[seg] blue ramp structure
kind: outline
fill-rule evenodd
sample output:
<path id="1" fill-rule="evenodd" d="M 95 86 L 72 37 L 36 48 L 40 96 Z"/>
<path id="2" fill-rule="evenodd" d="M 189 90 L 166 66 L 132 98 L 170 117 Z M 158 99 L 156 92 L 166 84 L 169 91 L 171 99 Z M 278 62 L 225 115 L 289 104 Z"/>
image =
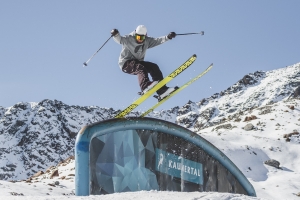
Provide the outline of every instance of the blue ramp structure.
<path id="1" fill-rule="evenodd" d="M 176 124 L 161 120 L 152 118 L 128 118 L 126 119 L 112 119 L 85 126 L 78 133 L 75 146 L 75 194 L 78 196 L 97 195 L 133 191 L 149 190 L 166 191 L 178 191 L 191 192 L 195 191 L 216 192 L 223 192 L 243 194 L 251 196 L 256 196 L 255 190 L 249 181 L 227 156 L 206 140 L 197 134 Z"/>

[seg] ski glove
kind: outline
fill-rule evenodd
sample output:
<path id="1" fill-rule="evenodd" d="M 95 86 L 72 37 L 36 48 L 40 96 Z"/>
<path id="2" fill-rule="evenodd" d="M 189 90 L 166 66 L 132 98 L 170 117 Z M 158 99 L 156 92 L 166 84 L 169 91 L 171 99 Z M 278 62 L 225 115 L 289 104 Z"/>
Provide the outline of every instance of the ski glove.
<path id="1" fill-rule="evenodd" d="M 167 37 L 170 39 L 175 38 L 176 37 L 176 33 L 174 32 L 170 32 Z"/>
<path id="2" fill-rule="evenodd" d="M 113 36 L 115 36 L 120 33 L 119 32 L 117 29 L 113 29 L 111 32 L 112 37 Z"/>

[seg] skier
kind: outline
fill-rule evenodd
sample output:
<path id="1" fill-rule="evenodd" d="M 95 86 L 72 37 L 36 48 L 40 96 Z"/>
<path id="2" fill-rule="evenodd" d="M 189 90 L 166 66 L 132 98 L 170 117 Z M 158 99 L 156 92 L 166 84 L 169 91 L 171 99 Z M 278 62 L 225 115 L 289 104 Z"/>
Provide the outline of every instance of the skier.
<path id="1" fill-rule="evenodd" d="M 176 37 L 176 32 L 171 32 L 166 36 L 155 38 L 147 36 L 147 28 L 143 25 L 139 25 L 136 30 L 130 33 L 129 35 L 121 36 L 117 29 L 112 29 L 111 34 L 116 42 L 122 45 L 122 50 L 119 59 L 119 65 L 122 71 L 126 73 L 138 76 L 138 79 L 141 90 L 144 93 L 151 89 L 153 87 L 160 81 L 163 79 L 162 73 L 157 64 L 150 62 L 144 60 L 145 55 L 147 49 L 157 46 L 171 39 Z M 157 94 L 160 96 L 161 100 L 176 89 L 173 87 L 168 87 L 165 85 L 158 90 L 157 89 Z M 152 81 L 149 80 L 148 73 L 152 76 Z"/>

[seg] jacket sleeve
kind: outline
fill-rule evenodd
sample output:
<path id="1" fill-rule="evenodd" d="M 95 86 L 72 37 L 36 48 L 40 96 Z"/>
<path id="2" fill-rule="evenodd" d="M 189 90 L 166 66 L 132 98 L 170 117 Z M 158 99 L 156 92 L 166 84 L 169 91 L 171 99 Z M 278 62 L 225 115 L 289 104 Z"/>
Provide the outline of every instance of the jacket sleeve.
<path id="1" fill-rule="evenodd" d="M 147 38 L 149 42 L 148 48 L 151 48 L 159 45 L 169 40 L 170 40 L 167 36 L 163 36 L 161 37 L 155 38 L 149 37 Z"/>
<path id="2" fill-rule="evenodd" d="M 125 37 L 121 36 L 119 32 L 117 35 L 113 36 L 114 41 L 119 44 L 124 44 L 126 41 Z"/>

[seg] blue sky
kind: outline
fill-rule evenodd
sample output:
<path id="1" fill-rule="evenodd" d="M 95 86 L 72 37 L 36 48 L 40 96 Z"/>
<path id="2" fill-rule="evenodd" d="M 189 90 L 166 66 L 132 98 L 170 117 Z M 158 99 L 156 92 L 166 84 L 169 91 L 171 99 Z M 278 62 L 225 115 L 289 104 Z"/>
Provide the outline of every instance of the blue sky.
<path id="1" fill-rule="evenodd" d="M 192 66 L 168 85 L 173 86 L 183 84 L 206 68 L 210 63 L 214 63 L 214 67 L 209 73 L 168 101 L 158 109 L 167 109 L 177 106 L 182 106 L 190 100 L 196 102 L 213 94 L 226 89 L 249 73 L 259 70 L 267 71 L 280 68 L 300 62 L 299 48 L 300 44 L 300 0 L 294 0 L 255 0 L 249 1 L 233 0 L 223 1 L 219 0 L 161 1 L 157 0 L 147 1 L 97 0 L 81 1 L 77 0 L 27 1 L 16 0 L 12 1 L 0 1 L 0 23 L 1 27 L 0 40 L 0 64 L 1 68 L 0 91 L 0 106 L 6 107 L 11 106 L 18 102 L 38 102 L 44 99 L 56 99 L 70 105 L 110 107 L 117 109 L 125 108 L 138 97 L 139 88 L 136 76 L 128 75 L 119 70 L 118 61 L 121 47 L 111 39 L 89 63 L 88 67 L 83 68 L 81 64 L 91 57 L 110 36 L 110 31 L 116 27 L 122 35 L 127 34 L 134 30 L 138 25 L 143 24 L 148 28 L 148 35 L 154 37 L 164 36 L 173 31 L 177 33 L 196 32 L 205 31 L 205 35 L 178 36 L 171 41 L 152 49 L 148 50 L 145 60 L 157 63 L 160 67 L 164 75 L 168 74 L 193 54 L 197 54 L 198 58 Z M 153 97 L 141 105 L 137 110 L 145 110 L 157 101 Z"/>

